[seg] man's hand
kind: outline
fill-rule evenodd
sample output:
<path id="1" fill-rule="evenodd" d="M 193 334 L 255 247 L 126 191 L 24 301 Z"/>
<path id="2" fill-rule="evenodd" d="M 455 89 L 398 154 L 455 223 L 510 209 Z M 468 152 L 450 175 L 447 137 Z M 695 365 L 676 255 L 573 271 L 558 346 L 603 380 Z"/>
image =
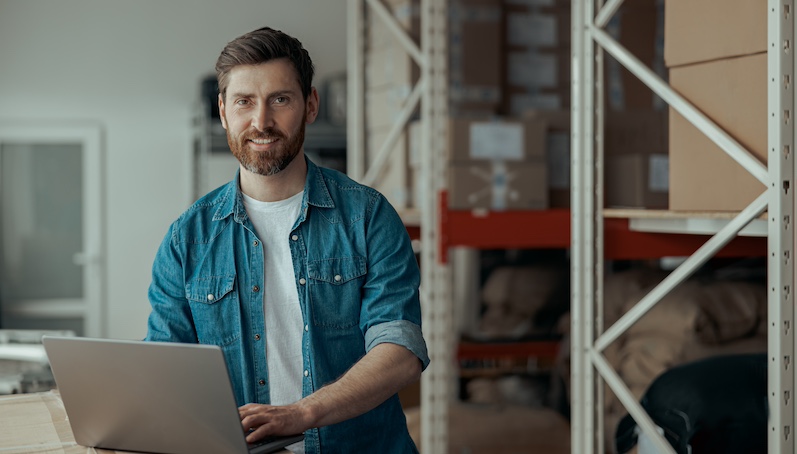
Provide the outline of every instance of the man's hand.
<path id="1" fill-rule="evenodd" d="M 255 442 L 268 436 L 283 435 L 290 435 L 302 433 L 311 427 L 306 422 L 300 406 L 296 405 L 277 406 L 258 404 L 247 404 L 239 408 L 239 413 L 244 430 L 247 435 L 246 440 L 250 443 Z"/>
<path id="2" fill-rule="evenodd" d="M 383 343 L 374 347 L 338 380 L 321 388 L 314 393 L 291 405 L 279 406 L 256 404 L 248 404 L 238 408 L 245 431 L 256 429 L 247 435 L 247 441 L 252 442 L 267 436 L 297 434 L 311 428 L 331 425 L 360 415 L 371 410 L 409 384 L 417 381 L 420 377 L 422 366 L 418 358 L 403 346 L 387 343 Z"/>

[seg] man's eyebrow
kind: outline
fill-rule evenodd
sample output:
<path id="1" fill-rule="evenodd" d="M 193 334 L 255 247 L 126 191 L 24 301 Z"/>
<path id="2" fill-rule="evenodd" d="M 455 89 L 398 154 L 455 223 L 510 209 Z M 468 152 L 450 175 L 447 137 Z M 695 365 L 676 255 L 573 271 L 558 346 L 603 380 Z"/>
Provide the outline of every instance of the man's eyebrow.
<path id="1" fill-rule="evenodd" d="M 275 97 L 289 95 L 295 95 L 297 92 L 297 90 L 291 89 L 285 89 L 283 90 L 278 90 L 267 94 L 267 98 L 271 99 Z M 256 97 L 254 94 L 245 92 L 233 92 L 228 95 L 232 98 L 252 98 Z"/>
<path id="2" fill-rule="evenodd" d="M 269 98 L 271 98 L 288 95 L 294 95 L 297 93 L 296 90 L 290 89 L 286 89 L 284 90 L 280 90 L 273 92 L 268 95 Z"/>
<path id="3" fill-rule="evenodd" d="M 238 92 L 234 92 L 229 95 L 232 98 L 250 98 L 254 96 L 254 95 L 250 93 Z"/>

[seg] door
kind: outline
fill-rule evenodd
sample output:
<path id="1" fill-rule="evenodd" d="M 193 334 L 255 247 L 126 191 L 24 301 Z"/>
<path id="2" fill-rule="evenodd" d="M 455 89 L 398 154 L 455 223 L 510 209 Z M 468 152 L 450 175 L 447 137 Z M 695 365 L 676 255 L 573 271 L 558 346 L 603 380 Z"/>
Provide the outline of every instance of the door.
<path id="1" fill-rule="evenodd" d="M 43 122 L 42 126 L 19 124 L 0 124 L 0 327 L 7 329 L 71 330 L 80 335 L 99 337 L 103 335 L 103 265 L 102 175 L 101 130 L 99 126 L 52 126 L 52 122 Z"/>

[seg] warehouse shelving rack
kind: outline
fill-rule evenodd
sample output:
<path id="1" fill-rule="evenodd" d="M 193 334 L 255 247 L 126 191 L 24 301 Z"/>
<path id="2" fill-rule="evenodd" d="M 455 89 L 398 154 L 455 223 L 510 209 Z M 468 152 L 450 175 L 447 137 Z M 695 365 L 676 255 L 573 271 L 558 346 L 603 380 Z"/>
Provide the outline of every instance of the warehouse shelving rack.
<path id="1" fill-rule="evenodd" d="M 768 268 L 768 389 L 769 417 L 768 444 L 770 453 L 794 453 L 794 376 L 793 367 L 794 343 L 792 290 L 794 285 L 793 246 L 794 192 L 792 186 L 795 168 L 793 160 L 794 128 L 792 121 L 794 104 L 793 77 L 794 4 L 792 0 L 769 0 L 767 4 L 768 26 L 768 165 L 763 165 L 726 133 L 611 37 L 604 29 L 622 4 L 623 0 L 574 0 L 572 4 L 572 161 L 571 166 L 572 266 L 571 325 L 572 410 L 571 433 L 572 453 L 590 454 L 604 450 L 601 383 L 605 381 L 662 454 L 674 452 L 601 352 L 669 292 L 766 211 Z M 608 214 L 597 201 L 602 200 L 603 136 L 603 52 L 608 53 L 760 181 L 765 187 L 759 197 L 725 224 L 633 308 L 604 332 L 602 313 L 603 277 L 601 264 L 606 255 L 608 234 L 604 222 Z"/>
<path id="2" fill-rule="evenodd" d="M 422 443 L 424 454 L 447 453 L 448 403 L 454 397 L 455 342 L 453 335 L 451 278 L 446 258 L 450 247 L 495 248 L 572 248 L 572 331 L 573 405 L 572 452 L 590 454 L 604 447 L 599 380 L 606 380 L 662 452 L 672 452 L 600 352 L 682 280 L 712 256 L 769 256 L 769 335 L 771 432 L 770 452 L 794 452 L 792 391 L 794 374 L 787 368 L 793 354 L 791 290 L 793 281 L 791 220 L 794 200 L 790 187 L 794 172 L 790 152 L 794 138 L 789 120 L 793 106 L 791 44 L 793 29 L 792 2 L 769 0 L 769 65 L 770 155 L 767 169 L 601 30 L 621 5 L 622 0 L 594 3 L 590 0 L 572 2 L 573 45 L 572 210 L 497 212 L 449 211 L 446 198 L 445 139 L 447 133 L 446 52 L 446 0 L 421 0 L 421 45 L 417 47 L 380 0 L 348 0 L 348 174 L 357 180 L 373 184 L 388 161 L 388 155 L 417 104 L 421 101 L 421 124 L 422 194 L 420 212 L 401 213 L 412 236 L 433 247 L 421 247 L 424 326 L 432 363 L 421 379 Z M 597 200 L 602 200 L 602 140 L 601 83 L 602 48 L 606 50 L 666 101 L 705 132 L 768 187 L 766 192 L 735 218 L 709 213 L 688 214 L 653 211 L 604 210 Z M 366 169 L 364 146 L 364 31 L 366 10 L 389 29 L 421 69 L 421 76 L 374 162 Z M 606 332 L 602 334 L 602 260 L 607 259 L 636 259 L 668 256 L 692 255 L 687 261 Z M 758 218 L 768 208 L 766 221 Z"/>
<path id="3" fill-rule="evenodd" d="M 419 47 L 407 34 L 381 0 L 348 0 L 347 107 L 347 173 L 356 180 L 373 185 L 388 162 L 388 157 L 417 104 L 421 104 L 421 136 L 419 145 L 421 158 L 421 190 L 423 194 L 439 194 L 446 179 L 445 156 L 448 99 L 446 62 L 447 58 L 447 0 L 421 0 L 421 42 Z M 421 299 L 424 322 L 424 332 L 431 362 L 421 379 L 421 444 L 426 454 L 446 453 L 448 436 L 448 405 L 453 395 L 451 371 L 453 367 L 453 322 L 448 267 L 439 257 L 439 248 L 424 246 L 421 250 L 422 272 Z M 364 136 L 364 93 L 365 15 L 366 11 L 384 24 L 420 68 L 420 77 L 376 157 L 366 168 Z M 434 200 L 425 200 L 420 207 L 420 236 L 422 244 L 431 245 L 438 244 L 440 240 L 438 203 Z"/>

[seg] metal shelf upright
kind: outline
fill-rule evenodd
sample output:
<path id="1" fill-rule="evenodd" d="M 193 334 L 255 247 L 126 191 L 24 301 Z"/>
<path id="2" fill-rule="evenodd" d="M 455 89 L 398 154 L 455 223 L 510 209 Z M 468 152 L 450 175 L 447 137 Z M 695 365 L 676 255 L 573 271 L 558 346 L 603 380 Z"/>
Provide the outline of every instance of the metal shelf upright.
<path id="1" fill-rule="evenodd" d="M 794 106 L 793 76 L 794 72 L 793 41 L 795 24 L 793 0 L 768 0 L 768 165 L 761 164 L 755 157 L 612 38 L 604 29 L 622 4 L 622 0 L 574 0 L 572 4 L 572 186 L 571 191 L 572 293 L 571 297 L 572 337 L 572 452 L 590 454 L 604 451 L 602 411 L 602 380 L 608 385 L 661 453 L 674 453 L 617 373 L 608 363 L 602 351 L 671 291 L 758 217 L 766 211 L 768 254 L 768 397 L 770 413 L 768 443 L 770 453 L 795 453 L 794 402 L 795 375 L 792 367 L 795 341 L 793 326 L 794 244 L 793 220 L 795 199 L 792 185 L 795 169 L 793 158 L 794 140 L 793 112 Z M 603 332 L 603 293 L 604 227 L 603 196 L 603 81 L 601 77 L 604 51 L 608 53 L 761 182 L 766 188 L 760 196 L 717 232 L 624 316 Z"/>
<path id="2" fill-rule="evenodd" d="M 440 230 L 438 197 L 446 180 L 445 167 L 448 105 L 447 82 L 447 0 L 420 0 L 421 31 L 420 48 L 407 33 L 381 0 L 348 0 L 348 52 L 347 173 L 356 180 L 372 186 L 388 163 L 388 157 L 417 104 L 421 103 L 421 137 L 420 144 L 421 194 L 426 196 L 419 198 L 422 272 L 421 299 L 425 336 L 431 361 L 421 380 L 421 443 L 424 454 L 445 454 L 448 449 L 448 406 L 454 395 L 454 349 L 452 307 L 449 270 L 439 255 Z M 370 163 L 366 163 L 364 126 L 365 66 L 365 11 L 385 26 L 421 69 L 420 76 L 375 158 Z"/>

